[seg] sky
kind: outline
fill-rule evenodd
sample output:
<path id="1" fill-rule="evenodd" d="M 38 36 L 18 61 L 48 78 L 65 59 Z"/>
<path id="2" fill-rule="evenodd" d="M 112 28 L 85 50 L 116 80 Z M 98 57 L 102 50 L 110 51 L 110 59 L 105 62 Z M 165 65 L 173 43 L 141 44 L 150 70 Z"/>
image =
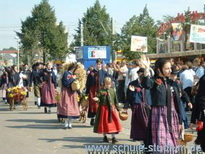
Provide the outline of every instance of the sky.
<path id="1" fill-rule="evenodd" d="M 110 16 L 114 18 L 116 30 L 119 34 L 122 27 L 132 16 L 136 15 L 138 16 L 143 10 L 146 4 L 150 15 L 155 21 L 163 19 L 163 15 L 177 16 L 178 13 L 182 13 L 190 7 L 190 10 L 193 11 L 204 12 L 204 8 L 205 0 L 99 0 L 101 5 L 101 6 L 105 6 L 107 12 Z M 21 21 L 24 21 L 27 17 L 31 16 L 31 12 L 35 5 L 38 5 L 42 0 L 0 0 L 0 49 L 12 47 L 17 47 L 17 43 L 15 31 L 20 32 L 21 26 Z M 96 0 L 49 0 L 49 4 L 53 7 L 58 22 L 62 21 L 66 28 L 69 33 L 69 42 L 71 42 L 73 37 L 71 36 L 74 34 L 77 27 L 78 20 L 82 18 L 87 9 L 93 6 Z"/>

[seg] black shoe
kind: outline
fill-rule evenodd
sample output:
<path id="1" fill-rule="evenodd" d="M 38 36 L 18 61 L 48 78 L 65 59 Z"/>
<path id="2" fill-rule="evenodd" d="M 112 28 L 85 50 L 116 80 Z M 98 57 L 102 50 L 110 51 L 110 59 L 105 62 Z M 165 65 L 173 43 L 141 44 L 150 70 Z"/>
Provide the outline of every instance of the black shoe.
<path id="1" fill-rule="evenodd" d="M 104 142 L 108 143 L 109 141 L 107 137 L 108 136 L 104 136 L 103 141 Z"/>
<path id="2" fill-rule="evenodd" d="M 37 102 L 35 100 L 34 104 L 37 105 Z"/>
<path id="3" fill-rule="evenodd" d="M 114 137 L 112 139 L 112 143 L 114 144 L 119 141 Z"/>
<path id="4" fill-rule="evenodd" d="M 47 113 L 47 108 L 44 108 L 44 113 Z"/>
<path id="5" fill-rule="evenodd" d="M 90 124 L 92 127 L 94 124 L 94 119 L 91 119 Z"/>
<path id="6" fill-rule="evenodd" d="M 51 114 L 51 110 L 50 111 L 49 109 L 48 114 Z"/>

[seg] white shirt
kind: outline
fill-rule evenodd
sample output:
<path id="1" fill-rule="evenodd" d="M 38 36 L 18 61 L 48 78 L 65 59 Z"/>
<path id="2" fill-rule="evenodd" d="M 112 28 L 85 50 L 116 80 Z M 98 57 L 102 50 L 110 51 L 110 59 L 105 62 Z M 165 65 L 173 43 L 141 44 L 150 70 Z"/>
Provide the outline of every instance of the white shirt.
<path id="1" fill-rule="evenodd" d="M 199 79 L 200 78 L 204 75 L 204 68 L 205 67 L 201 66 L 197 68 L 199 69 L 196 70 L 196 75 Z"/>
<path id="2" fill-rule="evenodd" d="M 138 77 L 137 71 L 139 70 L 139 67 L 135 67 L 137 68 L 132 68 L 129 74 L 130 78 L 130 82 L 131 82 L 137 79 Z"/>
<path id="3" fill-rule="evenodd" d="M 124 65 L 124 66 L 120 68 L 120 72 L 123 72 L 121 73 L 123 74 L 119 73 L 118 78 L 118 80 L 125 80 L 126 74 L 126 73 L 128 70 L 128 69 L 126 65 Z"/>
<path id="4" fill-rule="evenodd" d="M 130 82 L 129 73 L 128 75 L 129 71 L 128 69 L 126 72 L 125 85 L 125 91 L 126 93 L 126 88 L 127 88 Z"/>
<path id="5" fill-rule="evenodd" d="M 187 69 L 189 70 L 184 70 L 180 75 L 180 80 L 182 84 L 183 88 L 184 89 L 188 87 L 192 87 L 193 85 L 194 78 L 195 72 L 191 69 Z"/>
<path id="6" fill-rule="evenodd" d="M 28 77 L 21 72 L 19 75 L 20 79 L 18 86 L 21 88 L 24 87 L 23 83 L 23 79 L 26 79 Z"/>

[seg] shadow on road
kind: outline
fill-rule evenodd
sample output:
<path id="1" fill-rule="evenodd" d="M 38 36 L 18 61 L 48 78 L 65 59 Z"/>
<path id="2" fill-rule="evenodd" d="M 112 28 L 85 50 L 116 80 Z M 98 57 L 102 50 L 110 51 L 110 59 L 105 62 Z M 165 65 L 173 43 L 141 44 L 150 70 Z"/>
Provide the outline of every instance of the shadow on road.
<path id="1" fill-rule="evenodd" d="M 44 138 L 38 140 L 41 140 L 46 141 L 50 143 L 55 142 L 65 142 L 65 143 L 67 142 L 68 144 L 67 145 L 63 145 L 63 148 L 69 149 L 73 148 L 71 149 L 84 149 L 86 150 L 85 146 L 87 145 L 102 144 L 104 145 L 103 141 L 102 143 L 102 138 L 96 137 L 65 137 L 63 138 L 54 138 L 52 139 L 48 138 L 50 139 Z M 73 145 L 69 145 L 69 143 L 73 143 L 71 144 Z M 77 145 L 80 143 L 82 145 Z"/>
<path id="2" fill-rule="evenodd" d="M 49 123 L 57 123 L 57 120 L 51 119 L 11 119 L 6 121 L 16 122 L 20 122 L 33 123 L 38 123 L 42 124 Z"/>
<path id="3" fill-rule="evenodd" d="M 63 141 L 73 143 L 73 142 L 80 143 L 90 144 L 99 143 L 103 143 L 102 140 L 102 136 L 101 138 L 99 137 L 86 137 L 80 136 L 82 137 L 68 137 L 53 139 L 48 138 L 50 139 L 43 138 L 38 140 L 44 140 L 48 142 L 54 142 Z"/>
<path id="4" fill-rule="evenodd" d="M 58 129 L 62 129 L 58 127 L 55 126 L 57 125 L 25 125 L 23 126 L 6 126 L 9 128 L 21 128 L 34 129 L 56 129 L 54 130 Z"/>

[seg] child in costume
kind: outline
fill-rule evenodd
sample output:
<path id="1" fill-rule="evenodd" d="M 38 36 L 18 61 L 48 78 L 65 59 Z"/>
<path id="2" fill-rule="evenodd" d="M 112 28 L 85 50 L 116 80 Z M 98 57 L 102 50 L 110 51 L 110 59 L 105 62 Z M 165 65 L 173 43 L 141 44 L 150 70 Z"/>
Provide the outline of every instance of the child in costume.
<path id="1" fill-rule="evenodd" d="M 104 80 L 104 88 L 100 90 L 99 91 L 98 96 L 93 98 L 94 101 L 98 101 L 99 103 L 98 111 L 97 112 L 95 121 L 94 126 L 94 133 L 104 134 L 103 142 L 109 142 L 107 135 L 107 134 L 111 134 L 112 136 L 112 143 L 115 143 L 119 141 L 115 138 L 115 134 L 119 133 L 120 132 L 122 128 L 120 122 L 118 112 L 116 108 L 117 103 L 116 98 L 116 94 L 114 89 L 112 88 L 111 87 L 112 81 L 110 77 L 106 77 Z"/>

